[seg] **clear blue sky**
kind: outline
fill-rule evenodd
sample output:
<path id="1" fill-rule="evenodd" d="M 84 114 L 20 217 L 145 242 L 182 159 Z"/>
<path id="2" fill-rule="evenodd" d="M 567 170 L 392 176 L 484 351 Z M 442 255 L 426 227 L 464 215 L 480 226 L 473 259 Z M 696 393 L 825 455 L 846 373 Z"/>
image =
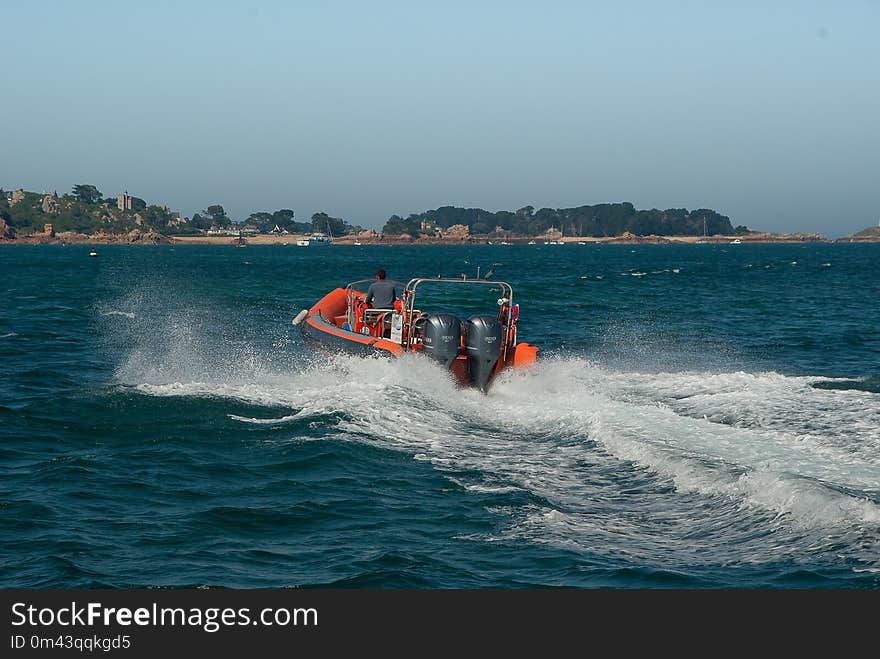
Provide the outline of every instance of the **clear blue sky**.
<path id="1" fill-rule="evenodd" d="M 187 215 L 218 202 L 237 220 L 253 211 L 292 208 L 301 220 L 320 210 L 364 226 L 380 227 L 392 213 L 406 214 L 448 204 L 495 210 L 630 201 L 640 208 L 709 207 L 755 229 L 820 231 L 833 238 L 877 223 L 880 216 L 880 4 L 876 0 L 699 2 L 410 2 L 128 2 L 5 0 L 0 6 L 0 126 L 0 187 L 68 191 L 76 183 L 94 183 L 106 196 L 126 190 L 152 203 L 165 202 Z"/>

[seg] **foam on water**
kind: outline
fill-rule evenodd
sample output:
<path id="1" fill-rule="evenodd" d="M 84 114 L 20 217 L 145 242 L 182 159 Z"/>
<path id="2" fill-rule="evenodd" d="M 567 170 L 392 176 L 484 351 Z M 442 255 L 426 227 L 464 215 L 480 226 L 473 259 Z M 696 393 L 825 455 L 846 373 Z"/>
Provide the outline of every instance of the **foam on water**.
<path id="1" fill-rule="evenodd" d="M 138 295 L 113 306 L 137 317 L 133 323 L 114 324 L 111 332 L 124 347 L 115 376 L 120 383 L 146 395 L 211 398 L 267 407 L 266 416 L 234 409 L 223 412 L 233 422 L 270 428 L 276 441 L 331 439 L 364 442 L 407 453 L 432 465 L 474 496 L 513 497 L 518 502 L 497 509 L 509 522 L 493 540 L 522 539 L 611 555 L 627 555 L 657 564 L 757 562 L 843 551 L 862 570 L 877 565 L 880 548 L 880 395 L 870 391 L 813 387 L 821 378 L 727 369 L 642 371 L 571 357 L 546 358 L 532 370 L 501 375 L 487 397 L 472 389 L 458 389 L 447 373 L 425 358 L 408 356 L 398 359 L 315 356 L 286 335 L 258 348 L 252 342 L 225 342 L 248 323 L 229 322 L 228 327 L 199 312 L 195 304 L 146 321 L 138 311 L 144 304 L 163 309 Z"/>
<path id="2" fill-rule="evenodd" d="M 165 361 L 172 369 L 137 371 L 138 358 L 129 359 L 118 375 L 145 394 L 164 396 L 205 396 L 292 409 L 289 415 L 262 418 L 229 415 L 241 423 L 279 425 L 305 419 L 325 424 L 329 436 L 374 443 L 428 460 L 470 492 L 528 492 L 543 503 L 506 510 L 511 522 L 501 538 L 516 537 L 598 552 L 621 552 L 661 562 L 763 561 L 801 552 L 831 551 L 835 538 L 857 536 L 853 558 L 862 566 L 875 564 L 880 540 L 880 467 L 876 452 L 878 423 L 864 417 L 875 394 L 858 391 L 828 391 L 811 387 L 814 378 L 793 378 L 774 373 L 643 373 L 614 370 L 577 358 L 549 359 L 527 372 L 502 375 L 488 395 L 456 387 L 448 375 L 423 357 L 363 358 L 339 355 L 280 372 L 247 361 L 231 375 L 227 367 L 210 376 L 211 369 L 187 359 Z"/>
<path id="3" fill-rule="evenodd" d="M 101 312 L 101 316 L 120 316 L 132 319 L 136 318 L 135 313 L 131 312 L 127 312 L 115 310 L 109 310 L 111 311 Z"/>
<path id="4" fill-rule="evenodd" d="M 877 470 L 880 465 L 880 401 L 875 393 L 851 389 L 840 391 L 816 388 L 814 384 L 829 378 L 784 376 L 777 373 L 702 373 L 698 372 L 656 373 L 621 372 L 599 369 L 600 384 L 609 397 L 639 405 L 660 404 L 680 415 L 752 431 L 772 438 L 774 444 L 766 443 L 762 450 L 769 451 L 772 445 L 784 444 L 791 450 L 784 457 L 789 460 L 793 453 L 819 454 L 834 463 L 846 464 L 852 475 L 863 464 L 869 468 L 868 483 L 875 482 Z"/>
<path id="5" fill-rule="evenodd" d="M 531 372 L 505 374 L 486 396 L 457 386 L 427 359 L 326 358 L 305 349 L 290 319 L 347 275 L 366 276 L 380 263 L 394 273 L 472 272 L 493 258 L 488 247 L 377 247 L 373 266 L 345 250 L 319 255 L 264 248 L 247 251 L 211 247 L 180 250 L 107 247 L 96 270 L 49 247 L 12 251 L 2 265 L 15 288 L 0 319 L 0 345 L 5 357 L 0 410 L 9 484 L 1 558 L 23 564 L 7 585 L 89 587 L 125 584 L 251 586 L 354 584 L 506 587 L 523 585 L 739 587 L 876 587 L 880 582 L 880 383 L 877 297 L 876 246 L 618 247 L 563 252 L 512 247 L 507 268 L 522 308 L 521 336 L 542 346 L 541 363 Z"/>

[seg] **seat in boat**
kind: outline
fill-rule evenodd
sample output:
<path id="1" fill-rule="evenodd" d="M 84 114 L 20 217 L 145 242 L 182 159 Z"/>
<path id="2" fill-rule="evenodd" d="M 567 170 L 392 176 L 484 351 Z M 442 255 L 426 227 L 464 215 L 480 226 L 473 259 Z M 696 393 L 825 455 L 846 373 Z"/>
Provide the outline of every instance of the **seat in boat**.
<path id="1" fill-rule="evenodd" d="M 363 311 L 362 323 L 371 328 L 371 334 L 378 337 L 388 337 L 390 334 L 390 314 L 394 312 L 394 309 L 386 308 L 368 308 Z M 381 321 L 382 327 L 378 326 Z"/>

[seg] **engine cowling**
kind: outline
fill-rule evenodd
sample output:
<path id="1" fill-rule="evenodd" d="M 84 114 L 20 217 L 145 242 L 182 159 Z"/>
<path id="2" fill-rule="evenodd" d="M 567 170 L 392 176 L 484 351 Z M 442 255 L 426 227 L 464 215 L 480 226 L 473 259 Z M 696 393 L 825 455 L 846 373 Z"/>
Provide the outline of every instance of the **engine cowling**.
<path id="1" fill-rule="evenodd" d="M 442 363 L 447 369 L 460 353 L 462 326 L 461 320 L 452 313 L 424 315 L 417 321 L 423 331 L 422 345 L 425 354 Z"/>
<path id="2" fill-rule="evenodd" d="M 502 326 L 495 315 L 474 315 L 466 322 L 466 331 L 465 344 L 468 361 L 468 372 L 471 382 L 479 388 L 481 392 L 485 393 L 494 369 L 499 359 L 502 346 Z"/>

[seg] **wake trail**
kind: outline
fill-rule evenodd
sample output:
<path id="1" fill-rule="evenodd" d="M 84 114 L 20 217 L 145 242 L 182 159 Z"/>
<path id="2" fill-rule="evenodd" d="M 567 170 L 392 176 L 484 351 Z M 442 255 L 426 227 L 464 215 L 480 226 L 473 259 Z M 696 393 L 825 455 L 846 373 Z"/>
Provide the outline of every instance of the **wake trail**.
<path id="1" fill-rule="evenodd" d="M 566 467 L 556 459 L 591 442 L 617 458 L 639 465 L 672 480 L 678 491 L 737 497 L 809 524 L 833 523 L 842 519 L 875 524 L 880 518 L 875 500 L 880 489 L 880 469 L 875 451 L 877 431 L 855 414 L 863 406 L 864 392 L 828 392 L 810 387 L 810 378 L 789 378 L 775 374 L 635 374 L 610 371 L 578 359 L 546 362 L 526 375 L 514 374 L 500 378 L 488 396 L 456 388 L 450 379 L 429 361 L 413 357 L 395 361 L 338 356 L 326 367 L 315 366 L 290 374 L 262 374 L 256 381 L 237 383 L 200 381 L 134 385 L 150 395 L 199 396 L 234 399 L 253 404 L 296 408 L 295 414 L 269 419 L 232 417 L 246 423 L 281 424 L 306 417 L 345 413 L 335 422 L 337 430 L 375 438 L 388 446 L 431 455 L 437 463 L 491 471 L 500 466 L 497 456 L 513 451 L 520 456 L 515 470 L 526 488 L 534 482 L 534 473 L 552 466 L 557 478 L 555 499 L 566 500 L 578 487 L 562 482 Z M 808 416 L 809 406 L 823 396 L 827 399 L 821 422 Z M 723 422 L 736 415 L 749 420 L 734 424 Z M 820 427 L 837 426 L 835 433 L 822 434 Z M 829 504 L 817 505 L 816 497 L 824 496 Z M 788 412 L 774 417 L 777 408 Z"/>

